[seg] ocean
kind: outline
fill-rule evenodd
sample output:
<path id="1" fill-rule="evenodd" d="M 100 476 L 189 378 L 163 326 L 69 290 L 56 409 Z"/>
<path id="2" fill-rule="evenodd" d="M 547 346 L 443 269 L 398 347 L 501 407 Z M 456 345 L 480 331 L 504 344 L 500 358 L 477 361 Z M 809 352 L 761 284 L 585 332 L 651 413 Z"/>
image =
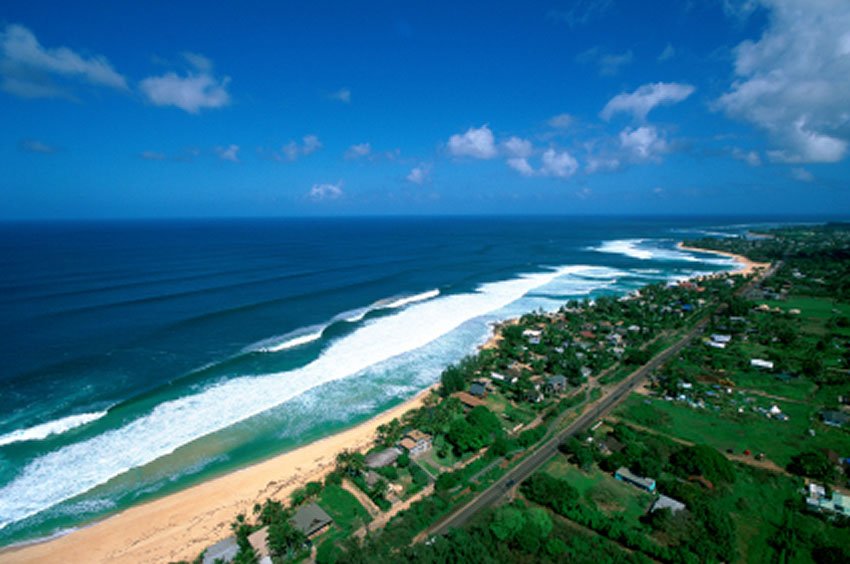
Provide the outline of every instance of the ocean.
<path id="1" fill-rule="evenodd" d="M 58 534 L 140 502 L 160 496 L 350 427 L 408 398 L 438 380 L 442 367 L 472 353 L 487 339 L 493 323 L 534 309 L 555 310 L 568 299 L 629 292 L 646 284 L 730 269 L 735 263 L 719 256 L 676 250 L 675 243 L 685 237 L 740 235 L 756 222 L 710 218 L 479 218 L 403 218 L 155 221 L 0 224 L 0 518 L 0 545 Z"/>

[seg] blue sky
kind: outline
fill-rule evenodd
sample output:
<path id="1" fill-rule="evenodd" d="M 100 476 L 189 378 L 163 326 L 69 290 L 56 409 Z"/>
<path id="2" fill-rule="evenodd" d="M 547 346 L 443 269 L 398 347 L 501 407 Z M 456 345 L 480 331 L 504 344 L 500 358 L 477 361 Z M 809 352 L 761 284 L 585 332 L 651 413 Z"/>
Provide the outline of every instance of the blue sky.
<path id="1" fill-rule="evenodd" d="M 848 151 L 850 135 L 850 4 L 844 0 L 775 0 L 491 2 L 285 2 L 53 2 L 6 0 L 0 10 L 0 218 L 53 218 L 522 213 L 594 214 L 843 213 L 850 209 Z"/>

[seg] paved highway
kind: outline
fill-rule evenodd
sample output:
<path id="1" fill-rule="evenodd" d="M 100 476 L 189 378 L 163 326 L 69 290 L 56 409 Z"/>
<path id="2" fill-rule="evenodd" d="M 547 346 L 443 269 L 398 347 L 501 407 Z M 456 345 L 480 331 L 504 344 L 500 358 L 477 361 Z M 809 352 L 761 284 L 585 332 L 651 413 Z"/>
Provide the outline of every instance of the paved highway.
<path id="1" fill-rule="evenodd" d="M 493 504 L 503 497 L 510 489 L 530 476 L 558 452 L 559 445 L 573 436 L 591 426 L 593 422 L 606 415 L 623 399 L 650 373 L 680 351 L 697 335 L 702 332 L 711 315 L 701 320 L 685 335 L 678 341 L 657 355 L 645 365 L 636 370 L 599 400 L 596 405 L 563 430 L 543 444 L 492 485 L 467 504 L 442 520 L 417 537 L 418 541 L 432 536 L 445 534 L 452 528 L 462 527 L 476 513 L 482 509 Z"/>

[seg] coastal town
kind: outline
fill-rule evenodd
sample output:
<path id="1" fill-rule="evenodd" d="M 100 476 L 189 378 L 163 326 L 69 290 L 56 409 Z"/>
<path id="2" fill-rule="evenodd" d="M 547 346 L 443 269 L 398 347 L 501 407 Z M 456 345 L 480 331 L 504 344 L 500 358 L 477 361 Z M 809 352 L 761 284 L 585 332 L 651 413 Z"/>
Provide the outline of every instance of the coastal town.
<path id="1" fill-rule="evenodd" d="M 652 285 L 623 296 L 599 294 L 591 300 L 571 300 L 554 313 L 534 312 L 500 325 L 481 351 L 444 371 L 439 385 L 428 391 L 419 406 L 379 425 L 370 448 L 341 450 L 323 475 L 301 485 L 285 498 L 270 498 L 233 517 L 229 535 L 203 550 L 194 561 L 209 564 L 216 562 L 534 561 L 595 560 L 630 562 L 763 561 L 846 562 L 850 543 L 850 379 L 848 373 L 850 334 L 850 229 L 842 224 L 815 228 L 787 228 L 741 238 L 698 240 L 688 245 L 748 257 L 746 271 Z"/>

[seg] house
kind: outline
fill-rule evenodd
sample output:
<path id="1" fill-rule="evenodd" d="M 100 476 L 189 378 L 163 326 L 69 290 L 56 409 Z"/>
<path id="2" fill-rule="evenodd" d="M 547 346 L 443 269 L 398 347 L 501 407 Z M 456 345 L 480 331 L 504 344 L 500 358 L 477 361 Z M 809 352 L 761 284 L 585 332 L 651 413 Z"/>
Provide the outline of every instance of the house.
<path id="1" fill-rule="evenodd" d="M 567 384 L 567 380 L 565 376 L 561 375 L 556 375 L 547 379 L 545 388 L 547 393 L 554 394 L 563 392 L 566 388 Z"/>
<path id="2" fill-rule="evenodd" d="M 432 443 L 432 437 L 424 432 L 417 430 L 412 430 L 406 434 L 404 438 L 397 444 L 407 451 L 411 457 L 417 456 L 431 449 Z"/>
<path id="3" fill-rule="evenodd" d="M 579 333 L 582 338 L 589 340 L 594 340 L 596 339 L 596 335 L 592 332 L 588 330 L 584 330 Z"/>
<path id="4" fill-rule="evenodd" d="M 661 494 L 652 505 L 650 509 L 650 513 L 663 509 L 669 509 L 673 514 L 686 509 L 686 505 L 683 503 L 665 495 Z"/>
<path id="5" fill-rule="evenodd" d="M 248 536 L 248 540 L 253 549 L 259 564 L 271 564 L 271 554 L 268 545 L 268 526 L 265 526 Z"/>
<path id="6" fill-rule="evenodd" d="M 627 467 L 620 467 L 615 474 L 615 478 L 620 481 L 624 481 L 651 493 L 655 491 L 656 485 L 655 480 L 653 479 L 643 477 L 633 474 Z"/>
<path id="7" fill-rule="evenodd" d="M 712 334 L 711 337 L 711 341 L 719 343 L 729 343 L 731 340 L 731 335 L 721 334 Z"/>
<path id="8" fill-rule="evenodd" d="M 752 367 L 760 368 L 769 370 L 773 370 L 774 366 L 773 360 L 771 361 L 760 359 L 751 359 L 750 363 Z"/>
<path id="9" fill-rule="evenodd" d="M 239 547 L 235 536 L 231 536 L 222 540 L 207 548 L 204 552 L 202 564 L 213 564 L 218 561 L 223 562 L 231 562 L 239 551 Z"/>
<path id="10" fill-rule="evenodd" d="M 835 427 L 844 427 L 850 420 L 850 415 L 840 411 L 826 410 L 821 412 L 821 417 L 824 424 Z"/>
<path id="11" fill-rule="evenodd" d="M 536 384 L 530 389 L 525 393 L 525 398 L 527 402 L 534 403 L 540 403 L 544 399 L 543 395 L 540 390 L 540 385 Z"/>
<path id="12" fill-rule="evenodd" d="M 490 376 L 491 380 L 499 382 L 506 383 L 515 384 L 518 380 L 518 376 L 506 376 L 502 374 L 495 372 L 491 372 Z"/>
<path id="13" fill-rule="evenodd" d="M 379 468 L 392 465 L 402 453 L 402 451 L 395 447 L 391 447 L 381 451 L 368 454 L 365 458 L 365 463 L 368 468 Z"/>
<path id="14" fill-rule="evenodd" d="M 485 398 L 487 394 L 487 390 L 485 384 L 481 382 L 477 381 L 473 381 L 470 386 L 469 391 L 470 394 L 478 398 Z"/>
<path id="15" fill-rule="evenodd" d="M 542 336 L 542 331 L 533 329 L 527 329 L 523 331 L 522 336 L 530 343 L 528 344 L 536 345 L 540 344 Z"/>
<path id="16" fill-rule="evenodd" d="M 313 502 L 298 509 L 290 521 L 294 527 L 298 529 L 307 536 L 309 540 L 325 531 L 333 522 L 332 518 L 318 505 Z"/>
<path id="17" fill-rule="evenodd" d="M 725 349 L 726 347 L 726 343 L 719 342 L 713 341 L 707 341 L 706 344 L 711 347 L 714 348 L 721 349 Z"/>
<path id="18" fill-rule="evenodd" d="M 821 512 L 823 511 L 840 514 L 850 518 L 850 496 L 837 492 L 833 491 L 831 498 L 827 498 L 825 488 L 817 484 L 810 484 L 807 493 L 806 503 L 810 510 Z"/>
<path id="19" fill-rule="evenodd" d="M 456 398 L 460 401 L 466 411 L 470 410 L 475 407 L 485 405 L 484 401 L 478 398 L 477 398 L 466 392 L 455 392 L 450 396 Z"/>

